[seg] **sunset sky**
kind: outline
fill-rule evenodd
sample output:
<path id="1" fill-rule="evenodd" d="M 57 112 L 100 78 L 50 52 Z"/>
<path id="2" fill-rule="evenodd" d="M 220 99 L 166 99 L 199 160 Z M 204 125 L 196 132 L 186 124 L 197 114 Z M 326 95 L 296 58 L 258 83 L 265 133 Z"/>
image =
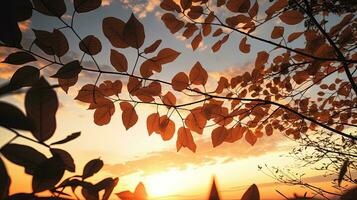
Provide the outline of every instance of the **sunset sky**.
<path id="1" fill-rule="evenodd" d="M 77 139 L 60 147 L 71 153 L 76 163 L 76 172 L 80 175 L 86 162 L 95 158 L 101 158 L 105 164 L 104 169 L 90 180 L 96 182 L 107 176 L 119 177 L 119 182 L 113 193 L 125 190 L 133 191 L 139 182 L 143 182 L 151 199 L 173 200 L 178 199 L 203 199 L 207 197 L 213 176 L 215 176 L 222 199 L 227 200 L 239 199 L 244 191 L 253 183 L 257 184 L 260 190 L 262 199 L 283 199 L 275 190 L 279 191 L 288 196 L 292 196 L 294 192 L 305 193 L 303 188 L 274 183 L 276 181 L 258 170 L 258 166 L 294 166 L 294 159 L 290 158 L 287 153 L 297 144 L 290 139 L 276 131 L 271 137 L 264 136 L 253 146 L 243 140 L 231 144 L 225 143 L 213 149 L 211 141 L 210 129 L 205 129 L 203 135 L 194 134 L 198 152 L 194 153 L 185 148 L 176 152 L 176 137 L 165 143 L 158 134 L 149 136 L 146 129 L 146 116 L 151 113 L 155 108 L 148 106 L 142 106 L 137 110 L 139 117 L 138 123 L 127 132 L 122 124 L 120 109 L 117 109 L 109 124 L 104 126 L 98 126 L 93 123 L 93 110 L 87 110 L 87 106 L 73 99 L 84 83 L 95 83 L 95 74 L 86 73 L 80 77 L 80 82 L 66 94 L 62 90 L 58 90 L 58 95 L 61 103 L 57 118 L 58 127 L 54 136 L 49 142 L 56 141 L 74 132 L 81 131 L 82 135 Z M 106 69 L 110 69 L 109 54 L 112 47 L 107 38 L 103 36 L 101 23 L 104 17 L 113 16 L 127 21 L 132 11 L 138 17 L 145 27 L 146 38 L 144 46 L 148 46 L 157 39 L 162 39 L 161 48 L 169 47 L 182 53 L 175 62 L 165 65 L 161 74 L 154 77 L 170 81 L 172 76 L 180 71 L 188 71 L 198 60 L 206 68 L 211 80 L 218 80 L 220 75 L 231 76 L 249 70 L 254 62 L 256 52 L 263 50 L 270 51 L 272 47 L 256 41 L 250 40 L 252 48 L 251 53 L 242 55 L 237 48 L 241 37 L 236 34 L 216 53 L 212 52 L 211 47 L 216 40 L 210 38 L 204 39 L 204 43 L 194 53 L 189 45 L 191 40 L 185 41 L 180 33 L 173 35 L 168 31 L 160 19 L 163 13 L 159 6 L 161 0 L 103 0 L 102 7 L 95 11 L 76 16 L 74 24 L 79 33 L 83 37 L 90 34 L 96 35 L 102 41 L 103 51 L 94 58 Z M 55 27 L 61 27 L 61 23 L 54 19 L 34 12 L 33 18 L 20 26 L 24 32 L 24 44 L 28 44 L 28 40 L 34 38 L 31 29 L 46 29 L 51 31 Z M 12 177 L 11 193 L 31 191 L 30 177 L 25 175 L 22 168 L 6 162 Z M 306 174 L 306 179 L 317 185 L 325 185 L 334 178 L 324 178 L 319 174 L 308 168 L 298 168 L 297 172 Z M 64 60 L 78 59 L 81 55 L 78 46 L 78 41 L 69 30 L 62 30 L 72 45 Z M 0 79 L 2 83 L 11 76 L 15 69 L 4 64 L 0 64 Z M 263 37 L 270 38 L 271 26 L 261 26 L 254 34 Z M 23 107 L 23 96 L 19 95 L 2 99 Z M 127 55 L 130 67 L 135 58 L 135 49 L 127 49 L 119 51 Z M 11 139 L 12 135 L 1 128 L 0 145 Z M 10 52 L 0 49 L 0 61 Z M 52 75 L 54 71 L 44 70 L 43 75 Z M 16 142 L 34 145 L 18 138 Z M 68 0 L 67 10 L 70 14 L 72 9 Z M 86 64 L 90 67 L 91 61 L 86 57 Z M 65 20 L 71 20 L 71 15 L 65 15 Z M 263 7 L 266 1 L 259 1 Z M 49 155 L 46 149 L 39 148 Z M 293 27 L 289 32 L 297 31 Z M 53 78 L 53 83 L 58 82 Z"/>

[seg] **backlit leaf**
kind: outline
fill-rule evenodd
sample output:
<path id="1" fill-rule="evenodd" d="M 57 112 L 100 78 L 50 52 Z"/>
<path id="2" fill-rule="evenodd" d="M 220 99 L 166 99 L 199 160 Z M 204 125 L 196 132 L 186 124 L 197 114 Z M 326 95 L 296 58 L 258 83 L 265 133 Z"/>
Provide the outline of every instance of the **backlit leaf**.
<path id="1" fill-rule="evenodd" d="M 148 47 L 144 49 L 144 53 L 147 54 L 154 52 L 158 48 L 162 41 L 160 38 L 159 40 L 157 40 L 152 44 Z"/>
<path id="2" fill-rule="evenodd" d="M 169 63 L 174 61 L 181 53 L 174 50 L 170 48 L 165 48 L 161 50 L 160 50 L 155 59 L 155 62 L 161 64 L 161 65 Z"/>
<path id="3" fill-rule="evenodd" d="M 121 53 L 113 49 L 112 48 L 110 55 L 110 61 L 114 68 L 119 72 L 126 72 L 128 69 L 128 63 L 126 57 Z"/>
<path id="4" fill-rule="evenodd" d="M 241 41 L 239 47 L 240 51 L 243 53 L 249 53 L 250 51 L 250 49 L 251 45 L 249 44 L 247 44 L 247 37 L 244 37 Z"/>
<path id="5" fill-rule="evenodd" d="M 180 20 L 177 19 L 173 14 L 169 13 L 165 13 L 161 18 L 165 25 L 170 31 L 173 34 L 177 32 L 184 27 L 185 23 Z"/>
<path id="6" fill-rule="evenodd" d="M 187 75 L 183 72 L 180 72 L 174 76 L 171 82 L 172 86 L 173 89 L 177 91 L 181 91 L 185 89 L 189 86 L 189 79 Z"/>
<path id="7" fill-rule="evenodd" d="M 164 141 L 170 140 L 173 136 L 175 131 L 175 123 L 166 115 L 162 116 L 161 116 L 159 120 L 159 133 Z"/>
<path id="8" fill-rule="evenodd" d="M 257 141 L 257 137 L 254 135 L 252 131 L 248 130 L 245 135 L 245 140 L 253 146 L 256 142 Z"/>
<path id="9" fill-rule="evenodd" d="M 103 32 L 106 37 L 114 47 L 119 48 L 126 48 L 129 46 L 126 42 L 123 37 L 123 31 L 125 24 L 122 20 L 112 17 L 108 17 L 104 19 L 102 23 L 102 28 Z"/>
<path id="10" fill-rule="evenodd" d="M 251 4 L 250 5 L 250 0 L 228 0 L 226 4 L 227 8 L 232 12 L 238 13 L 236 12 L 244 13 L 248 12 L 249 9 Z"/>
<path id="11" fill-rule="evenodd" d="M 180 4 L 182 9 L 185 10 L 189 9 L 190 8 L 192 4 L 192 0 L 180 0 Z"/>
<path id="12" fill-rule="evenodd" d="M 121 102 L 120 105 L 121 110 L 123 111 L 122 114 L 122 120 L 124 125 L 126 129 L 127 130 L 136 124 L 138 120 L 138 116 L 136 112 L 134 107 L 130 103 L 126 102 Z"/>
<path id="13" fill-rule="evenodd" d="M 189 148 L 192 152 L 195 152 L 196 150 L 196 144 L 194 142 L 190 129 L 184 127 L 180 127 L 178 130 L 178 134 L 176 144 L 177 151 L 178 151 L 182 148 L 180 147 L 185 147 Z"/>
<path id="14" fill-rule="evenodd" d="M 93 35 L 88 35 L 90 36 L 85 37 L 79 44 L 80 49 L 84 52 L 90 55 L 95 55 L 101 52 L 102 48 L 102 47 L 101 43 L 99 39 Z"/>
<path id="15" fill-rule="evenodd" d="M 202 36 L 200 31 L 194 38 L 191 43 L 191 46 L 194 52 L 196 49 L 197 49 L 202 41 Z"/>
<path id="16" fill-rule="evenodd" d="M 296 10 L 289 10 L 280 15 L 279 18 L 286 24 L 290 25 L 294 25 L 299 23 L 303 21 L 304 17 L 304 14 Z"/>
<path id="17" fill-rule="evenodd" d="M 271 38 L 274 39 L 276 39 L 282 37 L 284 32 L 284 27 L 280 26 L 275 26 L 271 34 Z"/>
<path id="18" fill-rule="evenodd" d="M 198 85 L 205 85 L 208 79 L 208 74 L 206 70 L 204 69 L 200 63 L 201 62 L 196 62 L 195 64 L 190 71 L 189 76 L 190 82 L 191 80 L 191 84 Z"/>
<path id="19" fill-rule="evenodd" d="M 128 21 L 124 26 L 122 35 L 125 42 L 130 46 L 134 48 L 140 48 L 143 44 L 145 40 L 145 33 L 143 24 L 137 20 L 137 19 L 134 15 L 132 13 Z"/>
<path id="20" fill-rule="evenodd" d="M 160 117 L 158 113 L 154 113 L 150 115 L 147 118 L 146 122 L 148 134 L 150 135 L 154 132 L 159 132 L 159 129 Z"/>
<path id="21" fill-rule="evenodd" d="M 228 130 L 224 127 L 222 126 L 220 126 L 216 128 L 212 131 L 211 138 L 213 146 L 214 147 L 215 147 L 223 143 L 228 134 Z"/>

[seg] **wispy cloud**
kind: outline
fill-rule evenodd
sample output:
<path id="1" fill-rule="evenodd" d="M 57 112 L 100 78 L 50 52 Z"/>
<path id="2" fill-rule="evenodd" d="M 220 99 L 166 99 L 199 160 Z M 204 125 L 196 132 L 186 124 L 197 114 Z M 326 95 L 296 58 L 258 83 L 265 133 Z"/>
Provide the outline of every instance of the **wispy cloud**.
<path id="1" fill-rule="evenodd" d="M 124 6 L 125 7 L 132 10 L 134 14 L 135 14 L 139 17 L 137 18 L 144 18 L 146 17 L 148 13 L 154 12 L 157 7 L 159 6 L 161 1 L 159 0 L 121 0 Z"/>
<path id="2" fill-rule="evenodd" d="M 197 140 L 196 143 L 199 148 L 195 154 L 185 149 L 177 153 L 174 149 L 163 151 L 150 153 L 144 157 L 135 159 L 124 163 L 110 164 L 105 164 L 104 170 L 118 176 L 123 176 L 135 173 L 142 173 L 145 175 L 149 175 L 175 168 L 184 170 L 189 166 L 200 166 L 231 162 L 241 159 L 251 157 L 265 155 L 263 154 L 279 151 L 286 150 L 286 146 L 283 145 L 281 135 L 278 134 L 270 137 L 264 137 L 258 141 L 259 145 L 251 146 L 243 139 L 233 144 L 225 143 L 223 145 L 213 148 L 210 140 Z"/>

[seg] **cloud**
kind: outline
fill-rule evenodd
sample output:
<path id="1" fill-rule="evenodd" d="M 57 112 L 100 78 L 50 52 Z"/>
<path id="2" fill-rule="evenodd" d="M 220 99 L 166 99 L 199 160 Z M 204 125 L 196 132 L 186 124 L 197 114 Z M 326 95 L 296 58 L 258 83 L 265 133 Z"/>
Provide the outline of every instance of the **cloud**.
<path id="1" fill-rule="evenodd" d="M 138 18 L 144 18 L 146 17 L 148 13 L 154 12 L 157 7 L 159 6 L 161 1 L 159 0 L 121 0 L 124 6 L 125 7 L 132 10 L 134 14 L 136 14 Z"/>
<path id="2" fill-rule="evenodd" d="M 250 157 L 259 156 L 263 155 L 267 153 L 285 150 L 288 148 L 281 143 L 282 140 L 281 135 L 277 134 L 270 137 L 264 137 L 259 140 L 257 145 L 252 147 L 243 139 L 232 144 L 228 143 L 225 143 L 215 148 L 213 148 L 210 140 L 206 139 L 197 140 L 196 143 L 199 148 L 195 154 L 185 149 L 178 152 L 174 149 L 150 153 L 144 157 L 135 159 L 124 163 L 111 164 L 107 164 L 104 166 L 104 170 L 117 176 L 123 176 L 136 173 L 141 173 L 144 175 L 150 175 L 159 172 L 166 171 L 173 168 L 184 170 L 189 166 L 197 166 L 210 165 L 220 163 L 226 163 Z"/>
<path id="3" fill-rule="evenodd" d="M 112 0 L 102 0 L 102 4 L 100 5 L 104 6 L 108 6 L 114 1 Z"/>

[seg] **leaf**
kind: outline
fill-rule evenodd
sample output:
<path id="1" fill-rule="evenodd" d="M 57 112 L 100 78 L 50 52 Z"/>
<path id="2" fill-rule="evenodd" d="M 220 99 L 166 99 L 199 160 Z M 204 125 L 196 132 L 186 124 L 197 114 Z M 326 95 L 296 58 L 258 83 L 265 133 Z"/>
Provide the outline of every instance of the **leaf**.
<path id="1" fill-rule="evenodd" d="M 104 19 L 103 20 L 102 25 L 102 29 L 104 34 L 113 46 L 117 48 L 127 48 L 129 45 L 125 42 L 122 32 L 123 34 L 123 31 L 125 24 L 122 20 L 112 17 L 108 17 Z"/>
<path id="2" fill-rule="evenodd" d="M 85 179 L 92 176 L 96 173 L 100 171 L 100 170 L 103 166 L 103 161 L 99 159 L 94 159 L 86 163 L 86 165 L 84 167 L 82 175 L 82 178 Z"/>
<path id="3" fill-rule="evenodd" d="M 78 77 L 78 75 L 81 71 L 82 70 L 82 66 L 80 64 L 78 60 L 74 60 L 76 61 L 72 61 L 68 63 L 67 63 L 60 68 L 56 73 L 50 77 L 65 79 L 72 79 Z"/>
<path id="4" fill-rule="evenodd" d="M 101 126 L 105 125 L 109 123 L 111 119 L 111 117 L 115 112 L 115 107 L 113 102 L 112 101 L 105 98 L 101 98 L 97 100 L 96 101 L 96 102 L 91 104 L 91 106 L 94 106 L 96 110 L 95 109 L 94 116 L 94 120 L 95 124 Z"/>
<path id="5" fill-rule="evenodd" d="M 50 144 L 53 145 L 57 145 L 66 143 L 71 141 L 77 138 L 81 135 L 81 132 L 74 132 L 76 133 L 71 133 L 73 134 L 69 135 L 65 138 L 56 142 Z"/>
<path id="6" fill-rule="evenodd" d="M 338 179 L 338 186 L 340 186 L 343 179 L 347 171 L 349 163 L 349 160 L 348 159 L 344 161 L 343 164 L 340 169 Z"/>
<path id="7" fill-rule="evenodd" d="M 191 43 L 191 46 L 194 52 L 198 47 L 199 45 L 202 41 L 202 36 L 200 31 L 194 38 Z"/>
<path id="8" fill-rule="evenodd" d="M 30 54 L 26 52 L 14 52 L 16 53 L 12 53 L 5 58 L 2 62 L 3 63 L 18 65 L 22 65 L 27 63 L 30 62 L 37 61 L 37 59 L 33 56 Z"/>
<path id="9" fill-rule="evenodd" d="M 60 181 L 64 174 L 65 167 L 63 162 L 60 157 L 54 156 L 42 162 L 36 169 L 33 175 L 32 184 L 32 188 L 35 193 L 44 191 L 50 189 L 51 189 Z"/>
<path id="10" fill-rule="evenodd" d="M 117 184 L 118 182 L 118 178 L 115 178 L 111 183 L 111 184 L 105 187 L 105 191 L 103 195 L 102 200 L 108 200 L 110 196 L 111 195 L 114 188 Z"/>
<path id="11" fill-rule="evenodd" d="M 98 99 L 103 98 L 103 95 L 100 94 L 100 91 L 98 87 L 91 84 L 87 84 L 83 86 L 78 93 L 78 95 L 74 98 L 77 100 L 88 103 L 91 103 Z"/>
<path id="12" fill-rule="evenodd" d="M 118 96 L 121 92 L 123 83 L 119 80 L 117 80 L 113 82 L 109 80 L 105 80 L 102 84 L 99 85 L 99 89 L 102 95 L 107 96 L 107 97 L 115 95 Z"/>
<path id="13" fill-rule="evenodd" d="M 220 7 L 226 3 L 226 0 L 217 0 L 217 7 Z"/>
<path id="14" fill-rule="evenodd" d="M 238 125 L 236 126 L 229 131 L 228 132 L 227 137 L 226 135 L 225 142 L 227 142 L 231 143 L 235 142 L 243 137 L 244 132 L 247 130 L 246 128 L 241 126 L 242 125 Z"/>
<path id="15" fill-rule="evenodd" d="M 174 76 L 171 82 L 172 88 L 177 91 L 181 91 L 185 89 L 189 86 L 189 79 L 187 75 L 183 72 L 180 72 Z"/>
<path id="16" fill-rule="evenodd" d="M 257 139 L 257 138 L 253 133 L 252 131 L 248 130 L 245 135 L 245 137 L 246 141 L 252 145 L 252 146 L 256 143 Z"/>
<path id="17" fill-rule="evenodd" d="M 190 130 L 194 131 L 199 134 L 202 134 L 203 130 L 204 129 L 207 122 L 207 120 L 203 114 L 201 110 L 202 109 L 200 109 L 191 110 L 191 111 L 189 115 L 188 114 L 185 120 L 185 124 Z"/>
<path id="18" fill-rule="evenodd" d="M 57 156 L 62 159 L 64 165 L 66 170 L 68 170 L 70 172 L 75 172 L 75 164 L 73 159 L 71 155 L 67 152 L 61 149 L 51 148 L 50 150 L 53 156 Z"/>
<path id="19" fill-rule="evenodd" d="M 88 12 L 96 9 L 100 7 L 102 2 L 102 0 L 74 0 L 74 7 L 76 12 L 81 13 Z"/>
<path id="20" fill-rule="evenodd" d="M 238 13 L 236 12 L 244 13 L 248 12 L 248 11 L 250 7 L 250 0 L 228 0 L 226 4 L 226 7 L 232 12 Z"/>
<path id="21" fill-rule="evenodd" d="M 82 190 L 81 192 L 83 196 L 86 200 L 99 200 L 99 191 L 96 190 L 95 186 L 91 183 L 85 183 L 87 184 L 82 184 Z"/>
<path id="22" fill-rule="evenodd" d="M 280 26 L 274 26 L 274 28 L 271 34 L 271 38 L 274 39 L 276 39 L 282 37 L 284 32 L 284 27 Z"/>
<path id="23" fill-rule="evenodd" d="M 153 75 L 153 71 L 160 72 L 161 72 L 162 68 L 161 64 L 155 61 L 156 57 L 152 57 L 154 58 L 148 59 L 141 64 L 140 69 L 140 75 L 141 73 L 142 77 L 147 78 Z"/>
<path id="24" fill-rule="evenodd" d="M 357 187 L 354 187 L 348 190 L 341 196 L 340 200 L 354 200 L 357 195 Z"/>
<path id="25" fill-rule="evenodd" d="M 214 147 L 215 147 L 223 143 L 228 134 L 228 130 L 223 126 L 220 126 L 216 128 L 212 131 L 211 138 L 213 146 Z"/>
<path id="26" fill-rule="evenodd" d="M 0 199 L 5 199 L 7 198 L 9 194 L 9 190 L 11 182 L 11 180 L 7 172 L 7 170 L 3 161 L 0 156 L 0 184 L 1 182 L 0 189 Z"/>
<path id="27" fill-rule="evenodd" d="M 13 1 L 14 7 L 14 11 L 15 17 L 17 22 L 25 21 L 31 18 L 32 14 L 33 6 L 30 0 L 15 0 L 17 1 Z"/>
<path id="28" fill-rule="evenodd" d="M 176 98 L 174 94 L 169 91 L 162 97 L 162 101 L 165 105 L 169 107 L 177 105 L 176 104 Z"/>
<path id="29" fill-rule="evenodd" d="M 304 32 L 295 32 L 291 34 L 288 36 L 288 42 L 291 42 L 295 40 L 301 36 Z"/>
<path id="30" fill-rule="evenodd" d="M 181 12 L 181 10 L 180 6 L 176 4 L 173 0 L 163 0 L 160 5 L 161 8 L 167 11 L 175 11 L 179 13 Z"/>
<path id="31" fill-rule="evenodd" d="M 88 35 L 90 36 L 86 36 L 79 44 L 79 48 L 84 52 L 90 55 L 95 55 L 101 52 L 102 48 L 102 47 L 101 43 L 99 39 L 93 35 Z"/>
<path id="32" fill-rule="evenodd" d="M 303 21 L 304 17 L 304 14 L 296 10 L 291 10 L 283 12 L 279 17 L 284 23 L 290 25 L 294 25 L 299 23 Z"/>
<path id="33" fill-rule="evenodd" d="M 122 200 L 147 200 L 147 195 L 146 190 L 143 184 L 140 182 L 137 186 L 134 192 L 135 193 L 133 193 L 129 191 L 125 191 L 115 194 Z"/>
<path id="34" fill-rule="evenodd" d="M 182 148 L 180 147 L 185 147 L 189 148 L 192 152 L 196 152 L 196 144 L 194 142 L 190 129 L 184 127 L 180 127 L 178 130 L 178 134 L 176 144 L 177 151 L 178 151 Z"/>
<path id="35" fill-rule="evenodd" d="M 14 106 L 5 102 L 0 102 L 0 126 L 17 129 L 31 131 L 35 129 L 35 126 L 32 120 L 25 116 L 23 112 L 21 110 Z"/>
<path id="36" fill-rule="evenodd" d="M 146 121 L 147 129 L 149 136 L 154 132 L 159 132 L 160 118 L 159 114 L 157 113 L 152 113 L 152 114 L 148 116 Z"/>
<path id="37" fill-rule="evenodd" d="M 207 82 L 208 78 L 208 74 L 206 70 L 204 69 L 200 63 L 200 62 L 197 61 L 190 71 L 189 76 L 190 82 L 191 80 L 191 84 L 198 85 L 205 85 Z"/>
<path id="38" fill-rule="evenodd" d="M 33 2 L 35 10 L 45 15 L 52 16 L 60 17 L 66 13 L 66 6 L 64 0 L 33 0 Z"/>
<path id="39" fill-rule="evenodd" d="M 259 5 L 257 1 L 256 1 L 253 6 L 252 6 L 248 12 L 248 13 L 251 19 L 252 18 L 253 18 L 257 16 L 259 8 Z"/>
<path id="40" fill-rule="evenodd" d="M 39 80 L 40 72 L 36 67 L 28 66 L 24 66 L 20 68 L 16 70 L 16 71 L 13 75 L 10 81 L 10 87 L 14 88 L 12 89 L 17 89 L 22 87 L 31 86 Z"/>
<path id="41" fill-rule="evenodd" d="M 271 124 L 269 124 L 265 126 L 265 131 L 267 136 L 271 136 L 273 133 L 273 129 Z"/>
<path id="42" fill-rule="evenodd" d="M 68 41 L 67 40 L 64 34 L 60 31 L 56 29 L 55 29 L 52 34 L 51 37 L 51 41 L 50 41 L 52 45 L 51 45 L 55 55 L 59 57 L 61 57 L 67 53 L 69 49 Z"/>
<path id="43" fill-rule="evenodd" d="M 250 49 L 251 45 L 246 43 L 247 41 L 247 37 L 246 37 L 242 38 L 242 39 L 240 43 L 239 48 L 242 53 L 249 53 L 250 51 Z"/>
<path id="44" fill-rule="evenodd" d="M 258 189 L 256 185 L 254 184 L 250 186 L 243 195 L 241 199 L 242 200 L 260 200 L 259 190 Z"/>
<path id="45" fill-rule="evenodd" d="M 166 115 L 162 116 L 161 116 L 159 120 L 159 133 L 164 141 L 168 141 L 169 140 L 173 137 L 175 130 L 175 123 Z"/>
<path id="46" fill-rule="evenodd" d="M 189 39 L 198 29 L 198 28 L 195 24 L 191 23 L 187 23 L 185 27 L 186 27 L 186 29 L 183 33 L 182 36 L 186 38 L 187 39 Z"/>
<path id="47" fill-rule="evenodd" d="M 131 16 L 128 21 L 125 25 L 123 31 L 123 37 L 125 42 L 130 46 L 134 48 L 138 49 L 143 45 L 145 38 L 145 34 L 144 27 L 137 19 L 132 12 Z"/>
<path id="48" fill-rule="evenodd" d="M 189 9 L 191 10 L 186 14 L 192 19 L 197 19 L 201 16 L 203 12 L 203 8 L 200 6 L 193 6 Z"/>
<path id="49" fill-rule="evenodd" d="M 47 31 L 39 30 L 37 30 L 33 29 L 34 34 L 36 39 L 35 38 L 34 44 L 35 44 L 43 51 L 48 55 L 55 55 L 55 54 L 54 50 L 52 46 L 53 46 L 52 40 L 52 33 Z"/>
<path id="50" fill-rule="evenodd" d="M 111 63 L 115 69 L 119 72 L 126 72 L 128 69 L 128 63 L 126 57 L 121 53 L 113 49 L 111 49 L 110 59 Z"/>
<path id="51" fill-rule="evenodd" d="M 1 2 L 0 19 L 1 28 L 0 35 L 0 41 L 1 41 L 5 44 L 11 47 L 17 47 L 22 48 L 21 42 L 22 38 L 22 34 L 20 29 L 17 23 L 18 22 L 17 15 L 13 14 L 17 12 L 17 9 L 14 4 L 14 1 L 3 1 Z"/>
<path id="52" fill-rule="evenodd" d="M 134 107 L 130 103 L 126 102 L 121 102 L 120 105 L 121 110 L 123 111 L 122 114 L 122 120 L 124 125 L 126 129 L 127 130 L 136 124 L 138 120 L 138 116 L 136 112 Z"/>
<path id="53" fill-rule="evenodd" d="M 174 50 L 170 48 L 165 48 L 161 50 L 160 50 L 155 59 L 155 62 L 162 65 L 165 64 L 172 62 L 178 57 L 181 53 Z"/>
<path id="54" fill-rule="evenodd" d="M 24 167 L 27 174 L 34 174 L 35 169 L 47 158 L 44 155 L 33 148 L 28 146 L 17 144 L 7 144 L 1 148 L 1 154 L 7 159 L 13 163 Z"/>
<path id="55" fill-rule="evenodd" d="M 279 11 L 287 6 L 288 6 L 288 0 L 278 0 L 274 2 L 265 12 L 267 14 L 267 18 L 265 19 L 270 19 L 274 13 Z"/>
<path id="56" fill-rule="evenodd" d="M 161 18 L 165 25 L 170 31 L 173 34 L 177 32 L 184 27 L 185 23 L 180 20 L 177 19 L 174 14 L 169 13 L 165 13 Z"/>
<path id="57" fill-rule="evenodd" d="M 64 79 L 58 78 L 58 83 L 63 90 L 67 93 L 68 93 L 69 88 L 73 86 L 77 83 L 78 79 L 78 76 L 75 77 L 70 79 Z"/>
<path id="58" fill-rule="evenodd" d="M 229 87 L 229 82 L 227 78 L 222 76 L 223 77 L 219 77 L 221 78 L 219 79 L 217 87 L 215 91 L 218 95 L 219 94 L 223 92 L 223 90 Z"/>
<path id="59" fill-rule="evenodd" d="M 255 62 L 255 68 L 258 69 L 263 69 L 265 64 L 266 64 L 269 58 L 269 54 L 265 51 L 261 51 L 257 53 L 257 56 Z"/>
<path id="60" fill-rule="evenodd" d="M 36 126 L 35 130 L 31 132 L 35 138 L 40 142 L 43 142 L 51 138 L 54 133 L 56 129 L 56 113 L 59 105 L 56 93 L 49 84 L 44 78 L 40 78 L 40 80 L 31 87 L 26 94 L 25 99 L 25 105 L 27 116 L 33 120 Z"/>
<path id="61" fill-rule="evenodd" d="M 182 9 L 185 10 L 189 9 L 192 5 L 192 0 L 180 0 L 180 4 Z"/>
<path id="62" fill-rule="evenodd" d="M 148 47 L 144 49 L 144 53 L 146 54 L 153 53 L 160 45 L 162 41 L 160 38 L 159 40 L 157 40 L 152 44 Z"/>

